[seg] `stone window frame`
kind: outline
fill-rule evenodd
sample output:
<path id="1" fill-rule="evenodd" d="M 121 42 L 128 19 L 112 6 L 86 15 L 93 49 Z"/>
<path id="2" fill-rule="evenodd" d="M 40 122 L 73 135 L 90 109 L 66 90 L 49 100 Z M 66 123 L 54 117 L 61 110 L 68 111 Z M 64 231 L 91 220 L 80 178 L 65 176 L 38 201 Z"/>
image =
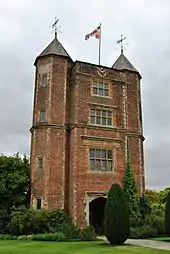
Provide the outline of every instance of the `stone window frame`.
<path id="1" fill-rule="evenodd" d="M 93 79 L 91 85 L 91 95 L 94 96 L 105 98 L 111 98 L 111 86 L 110 82 L 104 81 L 100 79 Z M 104 95 L 104 91 L 108 91 L 108 95 Z M 94 93 L 94 88 L 97 92 L 98 93 Z M 107 86 L 108 86 L 108 89 L 104 88 Z"/>
<path id="2" fill-rule="evenodd" d="M 98 107 L 92 106 L 94 107 L 90 107 L 89 122 L 90 125 L 97 126 L 108 127 L 112 127 L 113 125 L 114 120 L 113 122 L 113 120 L 114 116 L 113 109 L 102 107 Z M 106 119 L 106 124 L 103 124 L 103 119 Z M 94 124 L 92 121 L 92 117 L 94 117 L 94 122 L 95 120 Z M 97 119 L 100 119 L 100 123 L 97 123 Z M 108 124 L 109 120 L 111 120 L 111 124 Z M 94 114 L 92 114 L 92 110 L 94 110 Z M 100 110 L 101 114 L 97 113 L 97 111 L 99 112 Z M 103 112 L 107 112 L 106 113 L 104 116 Z M 111 113 L 110 115 L 109 117 L 109 113 Z"/>
<path id="3" fill-rule="evenodd" d="M 46 110 L 44 109 L 40 110 L 39 111 L 39 122 L 42 123 L 47 121 L 46 116 L 47 118 L 46 114 Z M 44 113 L 44 117 L 43 115 Z"/>
<path id="4" fill-rule="evenodd" d="M 109 148 L 99 147 L 89 147 L 89 166 L 90 172 L 113 172 L 113 159 L 114 161 L 113 149 Z M 97 166 L 97 162 L 99 162 L 100 168 L 99 170 L 95 167 L 95 169 L 92 169 L 91 166 L 91 161 L 93 160 L 95 165 L 96 166 Z M 107 163 L 106 164 L 106 169 L 103 170 L 103 162 Z M 94 150 L 94 156 L 91 155 L 92 150 Z M 100 155 L 98 155 L 97 156 L 97 151 L 99 153 L 100 151 Z M 110 169 L 108 169 L 108 165 L 110 164 Z M 103 156 L 103 152 L 105 152 L 105 156 Z M 109 154 L 111 151 L 111 156 L 109 156 Z"/>
<path id="5" fill-rule="evenodd" d="M 46 86 L 47 88 L 47 74 L 43 74 L 42 76 L 41 83 L 41 87 L 45 88 Z"/>
<path id="6" fill-rule="evenodd" d="M 44 205 L 44 201 L 42 197 L 43 196 L 38 196 L 40 195 L 36 196 L 33 198 L 33 208 L 37 210 L 42 210 Z M 41 205 L 40 209 L 37 209 L 37 204 L 38 206 L 37 201 L 40 200 L 41 200 Z"/>
<path id="7" fill-rule="evenodd" d="M 38 170 L 40 170 L 40 171 L 44 169 L 44 157 L 40 156 L 38 158 Z"/>
<path id="8" fill-rule="evenodd" d="M 120 141 L 114 140 L 107 140 L 107 138 L 102 140 L 99 140 L 94 137 L 96 136 L 93 136 L 93 139 L 84 139 L 84 144 L 86 152 L 87 163 L 86 167 L 87 173 L 92 174 L 115 174 L 116 167 L 117 155 L 117 150 L 119 149 L 120 145 Z M 90 168 L 90 159 L 89 161 L 90 156 L 89 152 L 89 148 L 99 148 L 110 150 L 112 150 L 112 156 L 113 160 L 112 167 L 112 171 L 91 171 Z"/>
<path id="9" fill-rule="evenodd" d="M 36 198 L 36 210 L 41 210 L 42 208 L 42 198 Z M 40 201 L 40 203 L 37 202 Z"/>

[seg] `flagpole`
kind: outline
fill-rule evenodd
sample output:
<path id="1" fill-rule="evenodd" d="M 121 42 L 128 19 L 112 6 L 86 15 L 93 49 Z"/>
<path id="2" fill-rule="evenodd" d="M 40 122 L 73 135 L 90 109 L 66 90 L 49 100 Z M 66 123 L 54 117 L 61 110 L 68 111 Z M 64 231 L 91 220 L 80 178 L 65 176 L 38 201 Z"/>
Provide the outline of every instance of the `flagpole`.
<path id="1" fill-rule="evenodd" d="M 100 31 L 99 44 L 99 64 L 100 66 L 101 58 L 101 22 L 100 25 Z"/>

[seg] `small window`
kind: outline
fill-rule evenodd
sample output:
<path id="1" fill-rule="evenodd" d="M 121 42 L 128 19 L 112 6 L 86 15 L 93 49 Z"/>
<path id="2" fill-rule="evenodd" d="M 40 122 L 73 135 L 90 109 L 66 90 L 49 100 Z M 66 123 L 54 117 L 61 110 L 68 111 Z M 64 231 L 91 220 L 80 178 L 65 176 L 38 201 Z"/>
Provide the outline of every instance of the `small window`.
<path id="1" fill-rule="evenodd" d="M 109 84 L 101 82 L 95 82 L 94 80 L 93 84 L 92 89 L 93 87 L 92 92 L 93 90 L 93 95 L 95 95 L 107 97 L 109 96 Z"/>
<path id="2" fill-rule="evenodd" d="M 39 198 L 38 197 L 36 206 L 37 210 L 41 210 L 42 206 L 42 200 Z"/>
<path id="3" fill-rule="evenodd" d="M 108 110 L 96 109 L 91 109 L 90 114 L 90 123 L 94 125 L 110 126 L 112 126 L 112 111 Z"/>
<path id="4" fill-rule="evenodd" d="M 39 170 L 43 170 L 43 158 L 38 158 L 38 168 Z"/>
<path id="5" fill-rule="evenodd" d="M 89 153 L 90 159 L 90 170 L 93 171 L 112 171 L 113 158 L 112 155 L 112 150 L 102 149 L 90 149 Z"/>
<path id="6" fill-rule="evenodd" d="M 46 111 L 40 111 L 40 122 L 45 122 L 46 120 Z"/>
<path id="7" fill-rule="evenodd" d="M 42 77 L 42 87 L 46 87 L 47 85 L 47 75 L 45 73 Z"/>

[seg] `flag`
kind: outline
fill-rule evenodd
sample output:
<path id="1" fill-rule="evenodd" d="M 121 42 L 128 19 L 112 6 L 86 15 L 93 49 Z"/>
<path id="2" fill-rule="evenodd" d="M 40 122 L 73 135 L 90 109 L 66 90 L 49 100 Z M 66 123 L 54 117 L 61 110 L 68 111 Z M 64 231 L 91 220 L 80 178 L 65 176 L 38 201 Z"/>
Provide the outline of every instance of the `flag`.
<path id="1" fill-rule="evenodd" d="M 85 36 L 85 40 L 87 40 L 91 37 L 93 36 L 98 39 L 100 39 L 101 33 L 101 28 L 99 25 L 92 33 L 88 34 Z"/>

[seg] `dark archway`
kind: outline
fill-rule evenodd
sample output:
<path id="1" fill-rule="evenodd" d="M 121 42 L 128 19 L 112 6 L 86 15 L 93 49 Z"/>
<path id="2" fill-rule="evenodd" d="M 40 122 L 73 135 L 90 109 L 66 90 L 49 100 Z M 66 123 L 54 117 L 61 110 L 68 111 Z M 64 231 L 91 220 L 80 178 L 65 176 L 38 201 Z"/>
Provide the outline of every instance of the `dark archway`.
<path id="1" fill-rule="evenodd" d="M 105 210 L 106 198 L 102 197 L 100 197 L 91 201 L 89 205 L 89 217 L 90 225 L 92 225 L 94 227 L 95 231 L 98 235 L 103 235 L 104 233 L 104 214 Z"/>

